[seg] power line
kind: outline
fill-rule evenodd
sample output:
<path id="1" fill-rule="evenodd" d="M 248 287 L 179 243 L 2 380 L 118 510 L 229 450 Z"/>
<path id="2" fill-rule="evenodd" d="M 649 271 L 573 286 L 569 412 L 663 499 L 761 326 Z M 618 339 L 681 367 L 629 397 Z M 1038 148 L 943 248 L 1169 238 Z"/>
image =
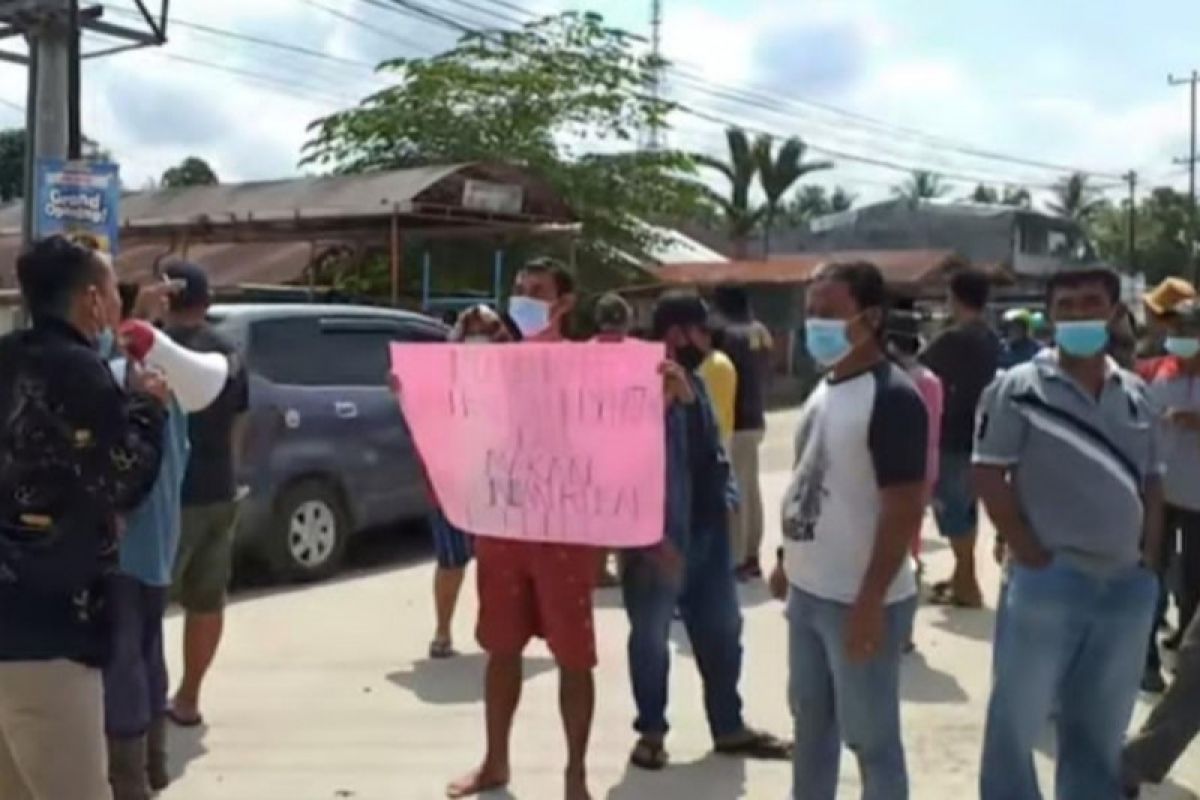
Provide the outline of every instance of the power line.
<path id="1" fill-rule="evenodd" d="M 341 57 L 299 45 L 193 22 L 172 16 L 171 25 L 194 30 L 219 37 L 289 52 L 342 65 L 365 69 L 374 72 L 375 66 L 369 62 Z M 140 17 L 137 13 L 118 8 L 110 8 L 109 11 L 125 16 Z"/>
<path id="2" fill-rule="evenodd" d="M 305 4 L 379 37 L 414 49 L 424 56 L 433 55 L 433 51 L 427 49 L 428 43 L 419 42 L 382 29 L 377 25 L 363 19 L 313 0 L 300 0 Z"/>
<path id="3" fill-rule="evenodd" d="M 835 105 L 793 96 L 780 96 L 776 93 L 754 88 L 734 87 L 716 82 L 688 67 L 684 61 L 671 66 L 669 70 L 691 84 L 710 89 L 715 85 L 727 91 L 731 97 L 759 107 L 766 102 L 778 109 L 780 102 L 793 106 L 804 106 L 856 122 L 858 127 L 893 135 L 898 134 L 925 141 L 933 145 L 950 148 L 970 157 L 1066 173 L 1082 173 L 1123 182 L 1124 176 L 1119 174 L 1067 165 L 1007 154 L 949 138 L 839 107 Z M 527 17 L 537 17 L 535 13 L 505 0 L 480 0 L 490 4 L 524 12 Z M 461 2 L 466 0 L 451 0 Z"/>

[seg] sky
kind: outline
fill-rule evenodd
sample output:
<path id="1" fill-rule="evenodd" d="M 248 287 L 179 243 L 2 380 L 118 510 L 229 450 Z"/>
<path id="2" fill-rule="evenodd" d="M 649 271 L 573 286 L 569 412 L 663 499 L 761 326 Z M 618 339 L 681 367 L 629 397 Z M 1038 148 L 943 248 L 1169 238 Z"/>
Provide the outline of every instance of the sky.
<path id="1" fill-rule="evenodd" d="M 724 122 L 807 141 L 818 159 L 836 151 L 835 168 L 814 179 L 826 185 L 844 185 L 864 200 L 884 196 L 905 177 L 902 170 L 857 162 L 861 157 L 956 175 L 955 193 L 966 193 L 976 181 L 1046 188 L 1074 167 L 1090 172 L 1116 196 L 1122 190 L 1119 176 L 1134 168 L 1145 184 L 1187 185 L 1183 168 L 1171 162 L 1189 146 L 1187 88 L 1168 86 L 1167 76 L 1199 68 L 1200 3 L 1189 0 L 1004 0 L 664 0 L 664 53 L 676 66 L 667 78 L 666 93 L 700 115 L 676 114 L 666 142 L 681 149 L 722 153 Z M 172 0 L 170 42 L 164 47 L 84 62 L 84 131 L 115 154 L 128 186 L 139 187 L 190 154 L 207 159 L 225 181 L 280 178 L 315 171 L 298 165 L 308 123 L 385 85 L 369 66 L 389 57 L 426 55 L 453 45 L 453 32 L 387 10 L 394 0 Z M 649 0 L 418 0 L 466 20 L 488 20 L 493 26 L 522 17 L 514 5 L 541 12 L 589 7 L 623 28 L 649 34 Z M 25 92 L 24 68 L 0 65 L 0 125 L 21 125 Z M 197 30 L 195 24 L 286 43 L 337 58 L 323 60 Z M 105 2 L 107 20 L 125 22 L 133 0 Z M 91 38 L 85 50 L 105 45 Z"/>

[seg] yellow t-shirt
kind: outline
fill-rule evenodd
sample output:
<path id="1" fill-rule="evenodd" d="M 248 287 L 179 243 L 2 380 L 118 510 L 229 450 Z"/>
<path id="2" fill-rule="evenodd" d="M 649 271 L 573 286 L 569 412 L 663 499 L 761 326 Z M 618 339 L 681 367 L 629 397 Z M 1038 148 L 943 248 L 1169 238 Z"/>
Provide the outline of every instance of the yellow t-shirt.
<path id="1" fill-rule="evenodd" d="M 700 367 L 699 372 L 704 381 L 712 400 L 722 440 L 726 441 L 733 436 L 735 420 L 735 404 L 738 376 L 733 362 L 721 351 L 713 350 Z"/>

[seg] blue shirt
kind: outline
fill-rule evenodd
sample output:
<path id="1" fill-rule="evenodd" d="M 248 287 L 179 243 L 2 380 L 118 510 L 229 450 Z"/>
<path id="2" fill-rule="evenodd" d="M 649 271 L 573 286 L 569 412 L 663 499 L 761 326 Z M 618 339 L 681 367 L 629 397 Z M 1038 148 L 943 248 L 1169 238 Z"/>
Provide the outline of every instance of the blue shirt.
<path id="1" fill-rule="evenodd" d="M 690 404 L 672 404 L 666 412 L 666 537 L 684 553 L 688 552 L 688 544 L 693 535 L 728 535 L 728 509 L 737 499 L 738 494 L 725 453 L 721 445 L 718 425 L 707 393 L 699 379 L 694 376 L 691 382 L 697 400 Z"/>
<path id="2" fill-rule="evenodd" d="M 190 450 L 187 417 L 176 401 L 172 399 L 163 435 L 162 462 L 158 477 L 149 495 L 126 519 L 126 529 L 120 543 L 120 571 L 150 586 L 163 587 L 171 585 L 173 566 L 179 542 L 181 523 L 181 492 Z"/>

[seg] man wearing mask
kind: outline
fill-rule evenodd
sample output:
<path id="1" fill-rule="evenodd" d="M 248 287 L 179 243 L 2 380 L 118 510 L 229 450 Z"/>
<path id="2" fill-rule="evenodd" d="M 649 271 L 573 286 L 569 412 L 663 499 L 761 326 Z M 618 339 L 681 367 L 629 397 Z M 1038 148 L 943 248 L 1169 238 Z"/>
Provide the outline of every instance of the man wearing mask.
<path id="1" fill-rule="evenodd" d="M 661 770 L 669 761 L 664 742 L 668 729 L 666 713 L 670 663 L 670 629 L 676 607 L 681 613 L 702 677 L 709 726 L 716 752 L 729 755 L 781 760 L 789 757 L 789 745 L 745 725 L 738 685 L 742 669 L 741 622 L 728 527 L 728 498 L 731 491 L 730 472 L 711 405 L 696 371 L 712 349 L 708 310 L 700 297 L 670 292 L 656 304 L 653 321 L 654 337 L 666 344 L 668 358 L 683 368 L 678 375 L 686 384 L 667 409 L 667 509 L 665 541 L 660 547 L 623 554 L 623 596 L 631 627 L 628 645 L 629 666 L 637 712 L 634 728 L 641 735 L 630 758 L 634 765 L 647 770 Z"/>
<path id="2" fill-rule="evenodd" d="M 807 291 L 806 344 L 809 354 L 828 370 L 803 407 L 796 436 L 796 466 L 783 502 L 781 558 L 770 581 L 774 595 L 788 601 L 790 694 L 795 730 L 792 797 L 796 800 L 834 800 L 837 793 L 840 755 L 843 744 L 857 755 L 865 799 L 906 800 L 908 780 L 901 730 L 899 687 L 901 656 L 911 640 L 918 591 L 909 551 L 922 523 L 926 501 L 926 458 L 928 415 L 918 391 L 902 369 L 888 360 L 884 354 L 885 286 L 880 270 L 868 262 L 830 263 L 817 272 Z"/>
<path id="3" fill-rule="evenodd" d="M 1200 598 L 1200 304 L 1190 300 L 1175 307 L 1171 328 L 1163 344 L 1168 356 L 1158 362 L 1150 381 L 1150 396 L 1161 415 L 1162 450 L 1166 470 L 1163 481 L 1165 505 L 1162 545 L 1157 559 L 1161 577 L 1165 578 L 1177 552 L 1181 560 L 1181 582 L 1177 596 L 1181 637 L 1195 615 Z M 1165 689 L 1158 646 L 1152 631 L 1146 674 L 1143 679 L 1143 689 L 1157 694 Z M 1160 616 L 1166 614 L 1167 594 L 1164 587 L 1159 608 Z"/>
<path id="4" fill-rule="evenodd" d="M 0 797 L 17 799 L 109 800 L 101 669 L 111 654 L 110 582 L 117 565 L 118 516 L 136 507 L 149 492 L 160 471 L 166 385 L 153 375 L 134 371 L 127 392 L 116 383 L 105 360 L 113 352 L 120 307 L 116 276 L 107 257 L 57 236 L 34 243 L 17 261 L 21 293 L 32 318 L 32 327 L 0 339 L 0 418 L 6 420 L 0 444 Z"/>
<path id="5" fill-rule="evenodd" d="M 1122 790 L 1120 750 L 1137 695 L 1159 585 L 1153 570 L 1161 537 L 1162 471 L 1155 440 L 1156 412 L 1142 380 L 1119 367 L 1104 353 L 1119 292 L 1119 278 L 1105 269 L 1054 273 L 1047 285 L 1047 305 L 1055 326 L 1056 347 L 996 378 L 981 408 L 973 457 L 975 484 L 997 531 L 1009 548 L 1009 574 L 994 642 L 993 675 L 981 769 L 981 800 L 1032 800 L 1040 797 L 1032 753 L 1053 710 L 1058 730 L 1056 795 L 1060 800 L 1119 797 Z"/>
<path id="6" fill-rule="evenodd" d="M 177 343 L 194 351 L 220 353 L 230 360 L 229 376 L 219 398 L 204 410 L 188 417 L 191 450 L 182 492 L 182 531 L 173 577 L 172 596 L 185 610 L 183 641 L 183 676 L 167 713 L 171 720 L 184 728 L 203 724 L 199 706 L 202 682 L 215 657 L 223 634 L 225 605 L 232 568 L 233 535 L 236 524 L 238 495 L 236 458 L 240 448 L 244 418 L 249 405 L 249 381 L 234 347 L 209 326 L 206 316 L 211 300 L 208 278 L 198 265 L 180 262 L 166 267 L 165 275 L 180 286 L 171 299 L 165 332 Z"/>
<path id="7" fill-rule="evenodd" d="M 532 637 L 544 638 L 560 670 L 560 707 L 567 743 L 568 764 L 565 773 L 565 800 L 591 800 L 587 787 L 586 756 L 593 718 L 596 653 L 592 598 L 599 554 L 595 547 L 519 541 L 480 537 L 475 542 L 479 604 L 477 639 L 488 656 L 485 681 L 486 752 L 481 767 L 449 785 L 447 796 L 460 798 L 503 787 L 510 781 L 509 745 L 512 723 L 520 700 L 524 649 Z M 574 279 L 564 267 L 553 260 L 536 260 L 526 265 L 517 275 L 508 313 L 525 342 L 551 343 L 565 341 L 565 321 L 575 306 Z"/>

